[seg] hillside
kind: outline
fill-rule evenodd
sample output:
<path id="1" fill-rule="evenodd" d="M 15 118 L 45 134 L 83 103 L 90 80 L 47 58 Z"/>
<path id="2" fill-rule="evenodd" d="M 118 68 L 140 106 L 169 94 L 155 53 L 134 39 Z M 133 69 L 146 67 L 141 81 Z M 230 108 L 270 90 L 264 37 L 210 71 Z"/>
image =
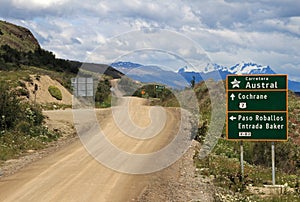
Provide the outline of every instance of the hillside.
<path id="1" fill-rule="evenodd" d="M 65 88 L 57 81 L 52 79 L 48 76 L 46 75 L 37 77 L 32 75 L 30 77 L 33 82 L 38 86 L 38 90 L 36 92 L 36 102 L 39 104 L 55 103 L 60 104 L 72 106 L 72 96 L 70 92 Z M 49 86 L 54 86 L 58 88 L 60 91 L 62 95 L 62 99 L 60 100 L 55 99 L 57 98 L 52 97 L 48 90 Z M 26 87 L 29 91 L 29 100 L 33 103 L 35 98 L 34 91 L 34 85 L 32 85 L 32 82 L 26 82 Z"/>
<path id="2" fill-rule="evenodd" d="M 0 46 L 5 45 L 7 45 L 16 50 L 23 52 L 35 51 L 36 49 L 40 48 L 40 46 L 38 42 L 31 32 L 27 29 L 23 27 L 12 24 L 8 22 L 2 21 L 0 19 Z"/>
<path id="3" fill-rule="evenodd" d="M 65 88 L 70 92 L 68 95 L 63 96 L 62 100 L 57 100 L 47 95 L 49 94 L 48 89 L 43 88 L 39 89 L 36 101 L 39 103 L 55 103 L 71 105 L 70 93 L 72 90 L 71 83 L 71 79 L 77 76 L 79 69 L 86 76 L 92 76 L 102 80 L 114 78 L 120 78 L 123 74 L 110 66 L 101 64 L 84 63 L 77 61 L 73 61 L 57 58 L 53 52 L 42 49 L 37 40 L 28 29 L 6 22 L 0 20 L 0 72 L 1 70 L 0 80 L 5 82 L 12 87 L 19 89 L 19 94 L 24 97 L 28 97 L 30 101 L 33 101 L 33 80 L 39 86 L 43 86 L 49 83 L 57 83 L 53 86 L 60 86 L 60 91 L 67 95 Z M 105 97 L 96 93 L 102 100 L 107 100 L 107 92 Z M 39 76 L 42 80 L 34 80 L 34 76 Z M 100 85 L 106 85 L 110 82 L 102 83 Z M 45 81 L 44 78 L 48 78 Z"/>

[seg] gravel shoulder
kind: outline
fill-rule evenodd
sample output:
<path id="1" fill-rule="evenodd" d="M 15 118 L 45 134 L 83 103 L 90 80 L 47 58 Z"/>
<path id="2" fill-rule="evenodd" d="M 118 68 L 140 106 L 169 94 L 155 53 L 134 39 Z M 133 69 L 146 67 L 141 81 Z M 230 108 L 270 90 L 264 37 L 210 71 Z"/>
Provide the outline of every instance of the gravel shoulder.
<path id="1" fill-rule="evenodd" d="M 187 152 L 183 155 L 181 159 L 171 166 L 167 168 L 157 175 L 149 185 L 145 189 L 141 194 L 138 201 L 143 202 L 149 202 L 164 201 L 168 202 L 179 201 L 195 201 L 208 202 L 215 201 L 215 188 L 210 178 L 197 174 L 196 173 L 196 167 L 194 166 L 193 157 L 197 148 L 199 148 L 199 143 L 194 140 L 192 144 Z"/>

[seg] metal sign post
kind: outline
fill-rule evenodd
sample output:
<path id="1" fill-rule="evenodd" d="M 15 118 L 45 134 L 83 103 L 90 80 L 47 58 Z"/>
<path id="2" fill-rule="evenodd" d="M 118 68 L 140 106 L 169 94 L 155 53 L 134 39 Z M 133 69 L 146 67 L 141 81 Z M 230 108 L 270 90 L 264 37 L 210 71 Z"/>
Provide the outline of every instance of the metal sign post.
<path id="1" fill-rule="evenodd" d="M 274 142 L 272 142 L 271 150 L 272 156 L 272 184 L 275 185 L 275 149 Z"/>
<path id="2" fill-rule="evenodd" d="M 241 141 L 240 144 L 240 154 L 241 168 L 241 176 L 242 182 L 244 179 L 244 159 L 243 152 L 244 154 L 243 147 L 243 141 Z"/>

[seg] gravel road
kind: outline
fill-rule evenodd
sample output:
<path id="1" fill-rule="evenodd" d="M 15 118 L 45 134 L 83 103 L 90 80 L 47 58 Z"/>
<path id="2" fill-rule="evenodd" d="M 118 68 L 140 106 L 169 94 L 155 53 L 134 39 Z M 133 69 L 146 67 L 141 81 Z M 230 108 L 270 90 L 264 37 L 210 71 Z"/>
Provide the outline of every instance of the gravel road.
<path id="1" fill-rule="evenodd" d="M 156 172 L 147 174 L 125 174 L 109 168 L 96 160 L 90 155 L 86 145 L 77 139 L 70 143 L 63 145 L 56 152 L 55 150 L 42 158 L 27 165 L 12 175 L 7 176 L 0 178 L 0 201 L 115 201 L 187 201 L 199 199 L 201 201 L 213 201 L 213 188 L 208 179 L 193 176 L 195 171 L 192 158 L 194 150 L 194 146 L 190 146 L 188 151 L 174 164 L 165 169 L 160 170 Z M 151 124 L 156 124 L 162 129 L 153 137 L 142 140 L 126 135 L 127 131 L 121 130 L 119 125 L 115 123 L 112 109 L 96 110 L 96 116 L 105 138 L 118 148 L 128 153 L 141 154 L 146 154 L 162 150 L 173 141 L 176 137 L 180 127 L 180 116 L 182 112 L 176 108 L 154 109 L 149 106 L 145 106 L 145 101 L 137 98 L 127 98 L 129 102 L 128 112 L 132 120 L 139 128 L 152 127 Z M 73 115 L 71 110 L 62 110 L 60 111 L 49 111 L 44 113 L 49 117 L 48 123 L 50 127 L 64 128 L 65 131 L 69 129 L 63 127 L 73 125 Z M 157 162 L 149 161 L 152 159 L 144 161 L 143 165 L 133 165 L 141 168 L 150 167 Z M 119 158 L 112 153 L 106 157 L 116 162 Z M 156 121 L 151 121 L 151 116 L 162 113 L 166 115 L 156 116 Z M 97 143 L 93 143 L 94 147 L 98 147 L 102 145 Z M 190 137 L 190 134 L 185 134 L 186 137 Z M 184 125 L 185 130 L 180 132 L 187 132 Z M 137 137 L 139 134 L 132 134 Z M 165 122 L 162 127 L 161 122 Z M 86 136 L 90 136 L 87 132 Z M 95 140 L 91 138 L 90 141 Z"/>

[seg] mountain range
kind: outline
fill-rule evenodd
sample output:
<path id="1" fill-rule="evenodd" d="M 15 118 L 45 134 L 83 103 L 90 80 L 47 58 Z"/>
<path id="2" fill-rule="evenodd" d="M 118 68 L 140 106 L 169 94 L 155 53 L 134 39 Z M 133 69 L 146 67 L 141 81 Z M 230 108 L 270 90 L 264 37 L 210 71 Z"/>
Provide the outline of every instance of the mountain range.
<path id="1" fill-rule="evenodd" d="M 155 82 L 164 84 L 174 88 L 182 88 L 188 86 L 194 78 L 196 83 L 197 83 L 207 79 L 221 80 L 219 79 L 225 80 L 227 75 L 232 74 L 276 74 L 270 66 L 264 66 L 250 62 L 248 63 L 243 62 L 230 67 L 226 67 L 221 65 L 215 64 L 207 65 L 203 70 L 198 72 L 191 70 L 186 67 L 180 68 L 176 71 L 163 70 L 163 69 L 157 66 L 148 66 L 140 64 L 129 62 L 124 62 L 120 61 L 111 64 L 111 66 L 135 80 L 143 82 Z M 300 82 L 293 81 L 289 80 L 288 82 L 289 90 L 296 92 L 300 92 Z"/>

